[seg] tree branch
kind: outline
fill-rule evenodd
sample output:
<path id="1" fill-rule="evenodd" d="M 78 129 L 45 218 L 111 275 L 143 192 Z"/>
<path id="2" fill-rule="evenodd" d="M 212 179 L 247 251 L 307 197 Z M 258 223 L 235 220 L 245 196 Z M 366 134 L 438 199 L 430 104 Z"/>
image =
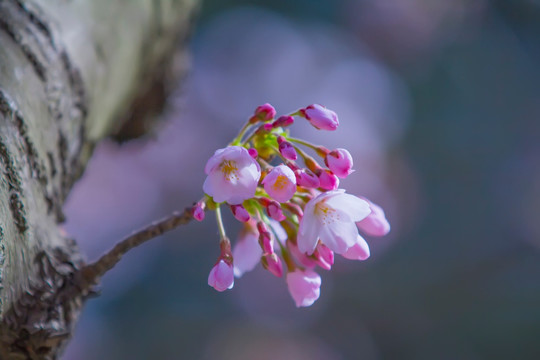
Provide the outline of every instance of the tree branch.
<path id="1" fill-rule="evenodd" d="M 140 230 L 135 232 L 122 240 L 95 262 L 84 266 L 81 270 L 81 274 L 86 287 L 90 287 L 97 284 L 100 278 L 120 261 L 123 255 L 146 242 L 178 227 L 187 224 L 193 219 L 192 208 L 188 207 L 182 212 L 175 212 L 170 216 L 154 222 L 148 226 Z"/>

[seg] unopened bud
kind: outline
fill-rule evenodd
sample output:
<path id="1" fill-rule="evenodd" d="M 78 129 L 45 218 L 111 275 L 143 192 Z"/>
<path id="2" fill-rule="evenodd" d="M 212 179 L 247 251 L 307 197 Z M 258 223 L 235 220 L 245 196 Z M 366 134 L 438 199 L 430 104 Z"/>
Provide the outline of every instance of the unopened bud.
<path id="1" fill-rule="evenodd" d="M 246 222 L 250 220 L 250 216 L 247 210 L 241 205 L 231 205 L 231 209 L 234 216 L 237 220 L 242 222 Z"/>
<path id="2" fill-rule="evenodd" d="M 282 277 L 283 273 L 283 269 L 282 265 L 281 260 L 275 253 L 265 253 L 261 258 L 261 262 L 264 268 L 277 277 Z"/>
<path id="3" fill-rule="evenodd" d="M 205 217 L 205 211 L 204 213 L 205 203 L 203 202 L 198 202 L 192 207 L 191 211 L 193 218 L 198 221 L 203 221 Z"/>
<path id="4" fill-rule="evenodd" d="M 320 169 L 317 173 L 320 182 L 320 186 L 322 189 L 329 190 L 334 190 L 338 188 L 339 186 L 339 178 L 330 171 L 331 170 Z"/>
<path id="5" fill-rule="evenodd" d="M 264 253 L 273 253 L 274 251 L 272 241 L 272 235 L 269 230 L 267 226 L 262 222 L 258 222 L 257 224 L 257 228 L 259 232 L 259 242 Z"/>
<path id="6" fill-rule="evenodd" d="M 254 114 L 250 119 L 250 123 L 254 124 L 255 123 L 259 121 L 266 121 L 270 120 L 274 118 L 276 114 L 276 111 L 272 105 L 268 103 L 265 103 L 265 104 L 258 106 L 255 111 Z"/>
<path id="7" fill-rule="evenodd" d="M 316 188 L 320 187 L 320 181 L 319 179 L 314 173 L 307 169 L 302 169 L 295 172 L 296 177 L 297 181 L 297 185 L 308 188 Z"/>
<path id="8" fill-rule="evenodd" d="M 280 204 L 276 201 L 271 201 L 266 208 L 268 215 L 273 219 L 280 222 L 286 219 L 286 217 L 283 213 Z"/>
<path id="9" fill-rule="evenodd" d="M 248 152 L 251 157 L 255 159 L 257 159 L 258 155 L 258 151 L 254 148 L 250 148 L 249 150 L 248 148 Z"/>
<path id="10" fill-rule="evenodd" d="M 281 116 L 273 123 L 273 127 L 277 128 L 278 127 L 284 127 L 292 125 L 294 122 L 294 118 L 291 116 Z"/>
<path id="11" fill-rule="evenodd" d="M 279 144 L 279 150 L 281 154 L 285 159 L 290 160 L 295 160 L 298 158 L 297 153 L 294 147 L 290 142 L 284 141 L 280 143 Z"/>

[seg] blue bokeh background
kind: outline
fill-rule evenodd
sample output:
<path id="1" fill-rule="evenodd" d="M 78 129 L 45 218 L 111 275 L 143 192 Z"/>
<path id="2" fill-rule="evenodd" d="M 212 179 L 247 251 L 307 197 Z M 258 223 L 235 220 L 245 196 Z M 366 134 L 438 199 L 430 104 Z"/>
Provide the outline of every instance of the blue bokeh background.
<path id="1" fill-rule="evenodd" d="M 192 72 L 172 98 L 159 128 L 147 137 L 120 145 L 108 140 L 99 146 L 86 172 L 66 203 L 66 230 L 75 237 L 90 260 L 95 258 L 132 230 L 200 198 L 206 158 L 229 141 L 257 105 L 270 101 L 283 114 L 317 101 L 338 112 L 342 126 L 335 133 L 321 133 L 300 122 L 293 129 L 294 134 L 331 147 L 347 147 L 354 156 L 356 172 L 341 184 L 352 193 L 369 197 L 384 207 L 394 228 L 388 237 L 369 239 L 372 257 L 364 262 L 338 261 L 331 272 L 324 272 L 321 298 L 310 308 L 296 310 L 283 282 L 259 268 L 237 280 L 233 290 L 219 294 L 206 284 L 207 275 L 219 253 L 217 230 L 211 213 L 204 223 L 192 223 L 135 250 L 103 280 L 101 296 L 88 302 L 74 337 L 62 359 L 68 360 L 113 359 L 285 359 L 540 359 L 540 65 L 540 2 L 533 0 L 378 1 L 374 0 L 266 1 L 206 0 L 192 40 Z M 228 215 L 228 232 L 233 239 L 238 227 Z"/>

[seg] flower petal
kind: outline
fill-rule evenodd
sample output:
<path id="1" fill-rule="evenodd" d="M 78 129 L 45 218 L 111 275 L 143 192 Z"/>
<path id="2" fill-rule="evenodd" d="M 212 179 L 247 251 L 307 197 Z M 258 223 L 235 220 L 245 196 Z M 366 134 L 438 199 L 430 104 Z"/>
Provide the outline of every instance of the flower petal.
<path id="1" fill-rule="evenodd" d="M 347 251 L 347 249 L 354 245 L 356 241 L 358 233 L 356 226 L 353 222 L 335 222 L 322 227 L 319 236 L 322 242 L 329 248 L 336 253 L 341 254 Z"/>
<path id="2" fill-rule="evenodd" d="M 359 198 L 353 195 L 343 193 L 330 197 L 326 202 L 327 205 L 337 210 L 340 214 L 342 221 L 350 221 L 355 222 L 360 221 L 369 215 L 371 212 L 369 205 L 366 201 Z"/>

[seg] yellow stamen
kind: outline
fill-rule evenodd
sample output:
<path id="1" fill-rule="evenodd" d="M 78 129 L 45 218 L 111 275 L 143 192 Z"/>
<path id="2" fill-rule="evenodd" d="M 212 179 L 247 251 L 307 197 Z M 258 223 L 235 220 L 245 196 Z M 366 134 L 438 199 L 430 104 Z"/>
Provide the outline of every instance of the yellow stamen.
<path id="1" fill-rule="evenodd" d="M 239 180 L 239 177 L 237 165 L 235 161 L 230 160 L 226 160 L 221 163 L 220 168 L 220 169 L 224 176 L 227 181 L 231 181 L 231 179 Z"/>
<path id="2" fill-rule="evenodd" d="M 278 176 L 274 184 L 273 185 L 273 189 L 276 190 L 283 190 L 288 181 L 288 179 L 286 176 L 282 175 L 278 175 Z"/>
<path id="3" fill-rule="evenodd" d="M 324 225 L 327 225 L 336 221 L 339 221 L 340 217 L 336 210 L 333 208 L 328 206 L 323 202 L 325 201 L 319 201 L 315 206 L 314 212 L 317 217 L 319 217 L 319 218 Z"/>

